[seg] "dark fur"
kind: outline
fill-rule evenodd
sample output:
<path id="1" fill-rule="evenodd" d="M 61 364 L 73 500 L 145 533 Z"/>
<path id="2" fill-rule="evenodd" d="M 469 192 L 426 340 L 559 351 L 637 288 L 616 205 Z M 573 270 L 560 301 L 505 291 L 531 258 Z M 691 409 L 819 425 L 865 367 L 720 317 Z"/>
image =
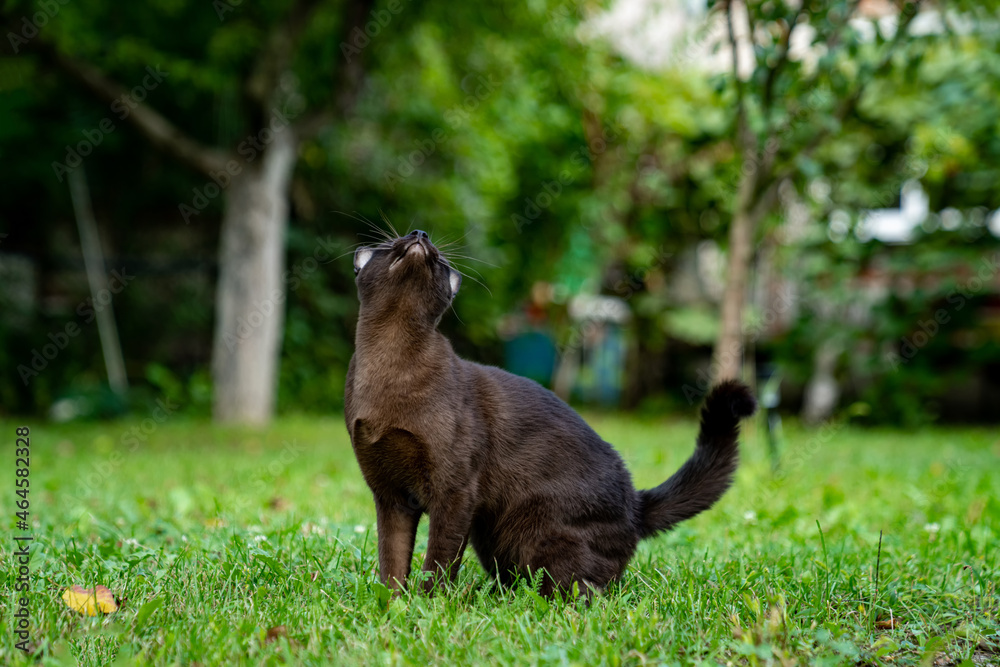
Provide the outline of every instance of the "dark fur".
<path id="1" fill-rule="evenodd" d="M 739 420 L 753 413 L 757 404 L 747 387 L 735 381 L 721 383 L 706 398 L 695 453 L 670 479 L 652 490 L 635 491 L 621 457 L 558 397 L 529 379 L 460 359 L 436 326 L 457 291 L 458 277 L 422 231 L 375 247 L 358 250 L 356 261 L 361 308 L 346 386 L 346 423 L 362 473 L 375 496 L 380 579 L 395 588 L 405 584 L 410 568 L 417 525 L 423 512 L 430 515 L 430 532 L 424 570 L 435 574 L 426 582 L 429 589 L 440 576 L 454 577 L 470 541 L 485 569 L 503 583 L 544 568 L 543 593 L 550 594 L 555 587 L 601 588 L 621 576 L 639 541 L 710 508 L 730 486 L 737 463 Z"/>

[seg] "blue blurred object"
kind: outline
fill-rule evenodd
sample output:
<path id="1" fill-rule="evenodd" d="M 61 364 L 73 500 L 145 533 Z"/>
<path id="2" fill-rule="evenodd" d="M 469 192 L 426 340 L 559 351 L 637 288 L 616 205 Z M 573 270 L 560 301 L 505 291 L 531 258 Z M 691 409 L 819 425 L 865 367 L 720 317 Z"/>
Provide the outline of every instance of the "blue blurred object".
<path id="1" fill-rule="evenodd" d="M 626 349 L 622 327 L 610 322 L 597 324 L 591 333 L 592 338 L 587 346 L 584 363 L 579 376 L 577 385 L 581 398 L 587 402 L 597 403 L 606 406 L 614 406 L 618 404 L 622 391 Z"/>
<path id="2" fill-rule="evenodd" d="M 513 373 L 532 379 L 546 386 L 550 386 L 556 362 L 556 347 L 552 338 L 549 334 L 539 331 L 528 331 L 519 334 L 505 343 L 504 348 L 506 369 Z"/>

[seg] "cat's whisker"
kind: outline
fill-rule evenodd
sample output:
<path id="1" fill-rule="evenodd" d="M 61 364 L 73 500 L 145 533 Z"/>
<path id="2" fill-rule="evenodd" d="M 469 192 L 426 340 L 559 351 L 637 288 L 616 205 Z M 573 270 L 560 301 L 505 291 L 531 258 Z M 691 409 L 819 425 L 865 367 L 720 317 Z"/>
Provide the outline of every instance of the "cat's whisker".
<path id="1" fill-rule="evenodd" d="M 448 307 L 452 312 L 461 324 L 464 326 L 464 320 L 463 322 L 454 307 L 454 300 L 452 300 Z"/>
<path id="2" fill-rule="evenodd" d="M 375 223 L 357 212 L 349 213 L 342 211 L 334 211 L 334 212 L 364 224 L 386 241 L 391 241 L 395 239 L 385 230 L 380 227 Z"/>
<path id="3" fill-rule="evenodd" d="M 460 243 L 465 240 L 466 237 L 473 231 L 474 231 L 475 227 L 471 228 L 467 228 L 465 232 L 459 237 L 450 243 L 456 244 L 454 243 Z M 439 247 L 440 250 L 440 246 Z"/>
<path id="4" fill-rule="evenodd" d="M 347 250 L 343 253 L 325 262 L 321 262 L 324 264 L 328 264 L 339 260 L 347 256 L 352 254 L 360 247 L 368 245 L 368 244 L 363 242 L 349 246 Z"/>
<path id="5" fill-rule="evenodd" d="M 457 266 L 467 271 L 471 271 L 476 273 L 476 275 L 485 280 L 485 278 L 476 268 L 459 263 L 453 263 Z M 493 267 L 496 268 L 498 267 Z"/>
<path id="6" fill-rule="evenodd" d="M 359 247 L 368 247 L 374 250 L 383 249 L 387 249 L 391 247 L 389 244 L 384 241 L 379 240 L 379 242 L 372 246 L 369 242 L 362 242 L 350 245 L 347 251 L 327 261 L 321 263 L 326 264 L 331 263 L 355 252 Z"/>
<path id="7" fill-rule="evenodd" d="M 460 243 L 464 240 L 464 234 L 462 237 L 448 238 L 447 240 L 443 240 L 435 244 L 437 247 L 441 248 L 454 246 Z"/>
<path id="8" fill-rule="evenodd" d="M 456 238 L 457 239 L 443 240 L 438 242 L 432 241 L 433 244 L 437 247 L 439 251 L 452 246 L 456 244 L 460 240 Z"/>
<path id="9" fill-rule="evenodd" d="M 457 267 L 447 262 L 439 261 L 440 263 L 456 271 L 465 278 L 466 278 L 480 285 L 488 292 L 491 298 L 493 298 L 492 292 L 485 283 L 466 273 L 460 269 L 465 268 L 469 271 L 468 267 Z M 482 277 L 480 273 L 480 277 Z"/>
<path id="10" fill-rule="evenodd" d="M 496 265 L 486 261 L 479 258 L 463 255 L 452 253 L 441 253 L 449 259 L 455 258 L 470 261 L 476 261 L 491 267 L 494 268 L 500 268 Z"/>
<path id="11" fill-rule="evenodd" d="M 380 215 L 395 237 L 400 237 L 394 226 L 388 217 L 380 207 L 379 211 Z"/>
<path id="12" fill-rule="evenodd" d="M 358 237 L 365 237 L 377 243 L 385 243 L 388 239 L 382 236 L 379 236 L 363 232 L 358 233 Z"/>

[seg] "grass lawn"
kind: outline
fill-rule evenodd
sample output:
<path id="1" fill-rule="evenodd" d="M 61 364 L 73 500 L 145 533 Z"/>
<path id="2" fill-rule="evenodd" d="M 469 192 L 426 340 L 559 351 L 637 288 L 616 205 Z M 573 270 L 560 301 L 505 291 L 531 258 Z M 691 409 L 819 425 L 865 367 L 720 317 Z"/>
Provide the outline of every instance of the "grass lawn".
<path id="1" fill-rule="evenodd" d="M 787 429 L 783 473 L 771 475 L 762 438 L 751 427 L 743 442 L 744 461 L 734 487 L 715 508 L 666 535 L 643 543 L 621 582 L 587 606 L 577 601 L 545 601 L 526 586 L 497 592 L 469 550 L 458 584 L 431 598 L 413 594 L 389 601 L 377 578 L 373 506 L 340 419 L 285 418 L 265 432 L 220 428 L 178 417 L 141 429 L 143 416 L 117 423 L 31 426 L 31 647 L 44 652 L 43 664 L 418 664 L 893 664 L 1000 664 L 1000 433 L 995 429 L 930 429 L 912 433 L 862 430 L 834 423 L 818 431 Z M 591 425 L 622 452 L 639 487 L 654 486 L 672 473 L 692 451 L 695 421 L 591 414 Z M 0 664 L 28 663 L 14 646 L 15 566 L 11 567 L 15 530 L 0 545 L 3 557 Z M 105 585 L 120 599 L 118 612 L 90 618 L 68 609 L 60 597 L 66 587 Z M 8 454 L 5 510 L 14 526 L 14 435 L 17 422 L 0 423 Z M 415 564 L 427 545 L 426 518 L 418 535 Z"/>

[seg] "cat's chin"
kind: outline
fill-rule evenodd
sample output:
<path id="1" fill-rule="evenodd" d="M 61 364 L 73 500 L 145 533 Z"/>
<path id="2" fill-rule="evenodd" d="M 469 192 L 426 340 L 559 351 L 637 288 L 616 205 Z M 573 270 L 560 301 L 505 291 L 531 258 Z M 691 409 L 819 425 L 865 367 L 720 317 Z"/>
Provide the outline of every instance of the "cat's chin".
<path id="1" fill-rule="evenodd" d="M 404 250 L 403 253 L 392 262 L 388 270 L 391 272 L 412 255 L 413 256 L 426 259 L 428 256 L 428 251 L 420 241 L 415 241 Z"/>

